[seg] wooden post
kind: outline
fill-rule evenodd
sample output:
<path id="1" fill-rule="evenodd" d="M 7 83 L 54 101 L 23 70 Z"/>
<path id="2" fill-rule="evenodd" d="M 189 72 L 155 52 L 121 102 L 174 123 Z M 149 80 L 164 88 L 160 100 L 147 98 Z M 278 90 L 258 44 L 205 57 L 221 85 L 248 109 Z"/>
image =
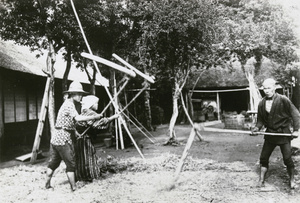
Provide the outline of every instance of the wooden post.
<path id="1" fill-rule="evenodd" d="M 116 150 L 120 149 L 119 148 L 119 143 L 118 128 L 118 119 L 115 119 L 115 130 L 116 144 Z"/>
<path id="2" fill-rule="evenodd" d="M 41 109 L 40 115 L 36 132 L 35 139 L 32 151 L 31 162 L 32 162 L 36 161 L 37 157 L 38 149 L 39 151 L 40 142 L 43 130 L 44 123 L 48 107 L 49 101 L 49 93 L 51 78 L 49 77 L 47 77 L 47 79 L 45 87 Z"/>
<path id="3" fill-rule="evenodd" d="M 116 150 L 120 149 L 119 148 L 119 139 L 118 124 L 118 119 L 115 119 L 115 129 L 116 145 Z M 112 78 L 113 88 L 112 86 L 113 97 L 116 97 L 116 83 L 115 74 L 115 70 L 113 70 L 109 71 L 112 73 L 112 77 L 111 80 Z M 112 101 L 110 102 L 116 102 L 116 98 L 115 101 L 110 100 Z M 116 109 L 114 109 L 114 110 L 116 114 Z"/>
<path id="4" fill-rule="evenodd" d="M 127 94 L 125 88 L 124 90 L 124 94 L 125 106 L 129 105 L 128 104 Z M 129 113 L 129 109 L 128 108 L 126 109 L 125 110 L 127 117 L 130 117 Z M 128 125 L 129 123 L 128 127 L 130 131 L 131 130 L 131 126 L 129 121 Z"/>
<path id="5" fill-rule="evenodd" d="M 222 120 L 220 118 L 220 103 L 219 92 L 216 93 L 217 99 L 217 110 L 218 116 L 218 120 Z"/>
<path id="6" fill-rule="evenodd" d="M 120 141 L 121 149 L 124 149 L 124 145 L 123 138 L 122 130 L 120 122 L 120 118 L 118 118 L 116 124 L 115 128 L 116 130 L 116 134 L 118 130 L 118 133 L 119 137 L 118 137 Z M 118 104 L 118 103 L 117 86 L 115 74 L 115 71 L 113 71 L 114 75 L 113 73 L 113 89 L 115 101 L 116 104 Z M 118 109 L 115 108 L 115 114 L 118 114 Z"/>
<path id="7" fill-rule="evenodd" d="M 3 151 L 3 144 L 4 128 L 4 119 L 3 114 L 4 116 L 3 111 L 3 96 L 2 96 L 3 94 L 2 89 L 3 91 L 2 84 L 3 84 L 2 81 L 2 75 L 0 75 L 0 161 L 1 159 L 1 155 Z"/>

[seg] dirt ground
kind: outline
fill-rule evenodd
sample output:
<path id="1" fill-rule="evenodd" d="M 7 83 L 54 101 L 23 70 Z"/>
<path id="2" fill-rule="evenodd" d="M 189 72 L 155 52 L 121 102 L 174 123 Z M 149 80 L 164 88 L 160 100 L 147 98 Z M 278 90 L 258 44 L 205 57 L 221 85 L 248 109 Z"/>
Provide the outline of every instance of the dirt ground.
<path id="1" fill-rule="evenodd" d="M 77 182 L 78 190 L 71 192 L 64 170 L 65 167 L 63 163 L 55 173 L 52 182 L 53 190 L 44 189 L 46 167 L 48 153 L 42 154 L 47 157 L 33 165 L 28 163 L 20 163 L 14 166 L 0 169 L 0 202 L 70 202 L 111 203 L 143 202 L 147 203 L 192 202 L 221 202 L 227 203 L 238 202 L 265 203 L 286 202 L 293 203 L 300 202 L 300 189 L 290 190 L 288 184 L 288 175 L 282 161 L 280 150 L 276 148 L 271 157 L 266 187 L 262 189 L 256 187 L 258 176 L 258 159 L 263 141 L 262 135 L 254 137 L 248 135 L 206 132 L 201 133 L 205 140 L 201 142 L 196 137 L 178 181 L 174 184 L 173 179 L 175 171 L 191 129 L 188 125 L 176 125 L 176 133 L 182 145 L 178 146 L 164 146 L 163 143 L 167 140 L 166 131 L 168 126 L 164 125 L 158 127 L 151 138 L 156 140 L 154 144 L 141 133 L 133 132 L 136 141 L 145 156 L 145 160 L 143 160 L 133 145 L 123 150 L 116 150 L 115 147 L 107 148 L 102 142 L 96 143 L 97 154 L 102 157 L 110 157 L 115 167 L 115 171 L 108 172 L 100 179 L 90 183 L 84 182 Z M 300 156 L 295 154 L 294 158 L 296 165 L 296 182 L 300 185 L 299 169 L 300 165 Z"/>

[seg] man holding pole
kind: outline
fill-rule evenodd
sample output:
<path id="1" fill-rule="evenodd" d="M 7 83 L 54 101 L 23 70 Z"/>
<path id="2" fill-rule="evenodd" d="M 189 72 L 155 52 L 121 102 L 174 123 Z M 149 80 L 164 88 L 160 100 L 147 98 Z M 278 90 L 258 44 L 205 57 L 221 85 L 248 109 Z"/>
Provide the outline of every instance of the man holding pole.
<path id="1" fill-rule="evenodd" d="M 284 164 L 286 165 L 288 174 L 290 178 L 290 185 L 291 189 L 295 189 L 296 185 L 294 178 L 295 168 L 294 163 L 292 159 L 291 142 L 293 136 L 297 137 L 299 135 L 300 119 L 300 115 L 297 109 L 288 98 L 275 92 L 276 88 L 276 80 L 269 78 L 263 82 L 263 89 L 265 96 L 260 102 L 258 106 L 257 122 L 255 127 L 252 130 L 252 135 L 257 135 L 259 130 L 264 126 L 266 128 L 266 132 L 273 133 L 275 135 L 264 135 L 264 142 L 260 157 L 260 168 L 259 187 L 263 187 L 265 182 L 265 176 L 269 166 L 269 159 L 272 153 L 276 146 L 279 146 L 283 157 Z M 288 133 L 292 136 L 276 136 L 276 133 Z M 291 133 L 291 127 L 293 127 L 293 133 Z"/>

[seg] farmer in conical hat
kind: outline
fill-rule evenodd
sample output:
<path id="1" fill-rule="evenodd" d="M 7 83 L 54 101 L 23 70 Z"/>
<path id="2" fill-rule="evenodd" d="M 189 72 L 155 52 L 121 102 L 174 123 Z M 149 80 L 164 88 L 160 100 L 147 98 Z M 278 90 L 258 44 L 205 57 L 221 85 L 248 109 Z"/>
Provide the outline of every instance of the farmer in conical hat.
<path id="1" fill-rule="evenodd" d="M 53 173 L 57 168 L 62 160 L 66 163 L 66 172 L 72 191 L 76 190 L 75 177 L 75 156 L 74 147 L 73 143 L 72 138 L 75 134 L 75 121 L 83 121 L 96 120 L 101 118 L 102 116 L 98 114 L 95 114 L 91 116 L 83 116 L 78 114 L 75 107 L 75 103 L 79 103 L 81 101 L 83 94 L 88 93 L 83 90 L 81 83 L 77 81 L 73 81 L 70 85 L 68 91 L 64 92 L 69 94 L 69 98 L 65 100 L 59 110 L 55 126 L 55 132 L 51 138 L 51 157 L 48 166 L 46 175 L 47 175 L 46 185 L 45 186 L 47 189 L 52 188 L 50 183 Z"/>
<path id="2" fill-rule="evenodd" d="M 260 101 L 258 108 L 257 122 L 255 128 L 251 130 L 255 132 L 259 131 L 263 126 L 266 127 L 266 132 L 275 133 L 291 133 L 297 137 L 299 133 L 300 123 L 300 115 L 298 110 L 286 96 L 279 94 L 275 92 L 276 88 L 276 81 L 271 78 L 267 78 L 263 83 L 263 90 L 266 96 Z M 264 186 L 265 182 L 265 175 L 268 170 L 269 166 L 269 159 L 272 153 L 276 146 L 279 146 L 283 157 L 284 164 L 286 165 L 288 174 L 290 178 L 289 182 L 290 184 L 290 188 L 293 189 L 297 186 L 296 185 L 294 177 L 295 173 L 295 167 L 294 163 L 292 159 L 291 142 L 292 136 L 289 137 L 285 136 L 280 136 L 264 135 L 264 142 L 261 153 L 260 158 L 260 168 L 259 187 Z M 291 127 L 293 127 L 293 132 L 291 132 Z"/>
<path id="3" fill-rule="evenodd" d="M 76 170 L 75 168 L 76 179 L 80 181 L 91 181 L 100 177 L 101 175 L 101 168 L 103 167 L 99 159 L 96 155 L 94 146 L 91 139 L 94 137 L 98 130 L 107 128 L 109 123 L 113 120 L 119 116 L 117 114 L 107 118 L 104 117 L 98 120 L 94 121 L 81 121 L 76 123 L 77 125 L 76 130 L 82 135 L 77 138 L 75 145 L 76 153 Z M 96 111 L 98 107 L 99 98 L 93 95 L 83 97 L 81 115 L 84 116 L 90 116 L 97 115 Z"/>

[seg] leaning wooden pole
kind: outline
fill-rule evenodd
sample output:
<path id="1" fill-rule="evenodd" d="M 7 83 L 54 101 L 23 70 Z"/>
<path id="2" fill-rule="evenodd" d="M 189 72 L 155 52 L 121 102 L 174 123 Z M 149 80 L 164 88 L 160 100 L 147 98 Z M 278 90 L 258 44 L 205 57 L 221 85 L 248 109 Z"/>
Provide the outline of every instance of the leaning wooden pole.
<path id="1" fill-rule="evenodd" d="M 196 134 L 200 141 L 204 140 L 203 139 L 203 138 L 200 133 L 197 129 L 189 115 L 186 106 L 185 108 L 184 100 L 182 94 L 181 95 L 181 100 L 184 111 L 190 123 L 195 131 Z"/>
<path id="2" fill-rule="evenodd" d="M 36 132 L 35 137 L 34 143 L 32 151 L 31 162 L 35 162 L 36 161 L 39 148 L 43 130 L 45 119 L 46 116 L 49 103 L 49 91 L 50 87 L 51 79 L 50 77 L 47 77 L 43 98 L 40 115 Z"/>
<path id="3" fill-rule="evenodd" d="M 196 134 L 196 130 L 194 127 L 191 131 L 186 145 L 180 160 L 175 172 L 174 180 L 176 181 L 177 180 L 182 169 L 184 164 L 184 162 L 192 145 L 194 139 Z"/>
<path id="4" fill-rule="evenodd" d="M 196 131 L 197 130 L 193 128 L 190 134 L 186 145 L 180 160 L 175 172 L 174 177 L 172 180 L 171 184 L 167 186 L 168 191 L 169 190 L 173 190 L 171 189 L 175 188 L 175 185 L 179 177 L 181 171 L 183 167 L 184 163 L 185 160 L 192 145 L 193 141 L 195 137 Z"/>
<path id="5" fill-rule="evenodd" d="M 200 129 L 199 127 L 194 125 L 192 121 L 184 104 L 184 100 L 182 94 L 181 95 L 181 99 L 184 110 L 187 116 L 189 121 L 192 126 L 192 130 L 191 131 L 186 145 L 180 160 L 177 166 L 174 177 L 173 181 L 170 186 L 169 189 L 173 189 L 175 186 L 175 184 L 179 177 L 179 175 L 183 167 L 184 163 L 185 160 L 192 145 L 194 139 L 196 134 L 199 138 L 201 142 L 203 139 L 199 133 Z"/>

